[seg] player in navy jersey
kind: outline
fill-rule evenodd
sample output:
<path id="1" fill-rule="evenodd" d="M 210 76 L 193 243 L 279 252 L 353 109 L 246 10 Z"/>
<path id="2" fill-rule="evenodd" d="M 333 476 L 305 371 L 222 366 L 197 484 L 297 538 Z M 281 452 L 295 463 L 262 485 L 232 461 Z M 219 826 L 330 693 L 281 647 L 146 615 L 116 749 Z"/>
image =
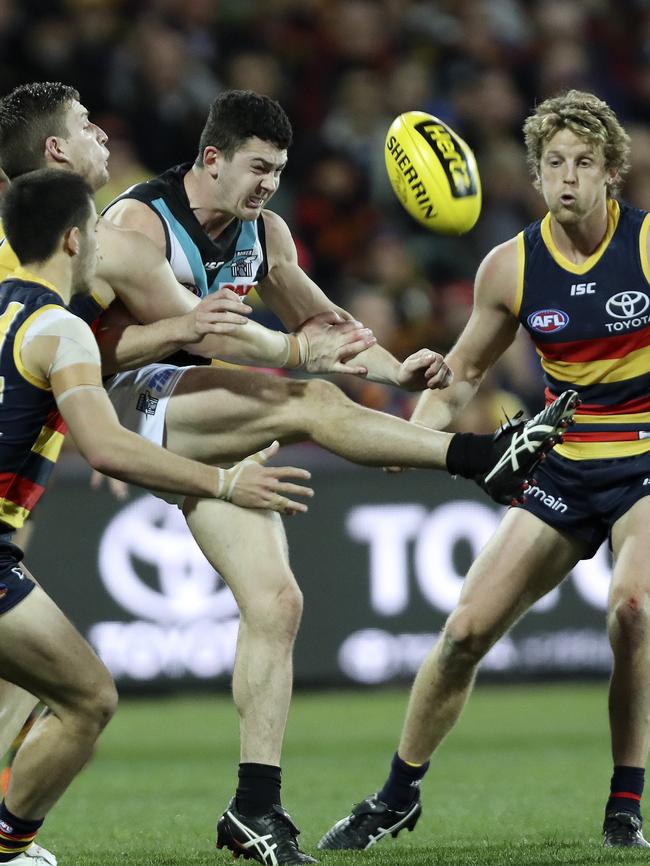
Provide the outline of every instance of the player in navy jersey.
<path id="1" fill-rule="evenodd" d="M 528 331 L 541 358 L 549 399 L 566 387 L 576 388 L 583 402 L 563 440 L 537 470 L 523 507 L 509 509 L 498 531 L 473 564 L 465 581 L 458 605 L 416 676 L 399 745 L 383 788 L 365 800 L 327 832 L 318 845 L 323 849 L 365 849 L 390 833 L 413 828 L 420 814 L 419 781 L 425 774 L 430 757 L 456 721 L 471 690 L 477 665 L 488 650 L 532 604 L 558 585 L 579 560 L 591 557 L 606 538 L 610 541 L 615 561 L 606 622 L 614 658 L 609 697 L 613 772 L 603 828 L 605 846 L 649 846 L 642 834 L 640 806 L 650 735 L 648 708 L 650 701 L 650 534 L 650 397 L 650 214 L 618 203 L 614 197 L 629 167 L 629 139 L 610 107 L 592 94 L 573 91 L 541 103 L 523 126 L 533 183 L 545 200 L 549 214 L 491 252 L 478 269 L 473 314 L 447 360 L 456 378 L 447 392 L 422 396 L 412 420 L 438 428 L 447 426 L 475 392 L 488 369 L 512 341 L 520 325 Z"/>
<path id="2" fill-rule="evenodd" d="M 149 293 L 148 319 L 160 314 L 157 277 L 166 270 L 158 264 L 144 290 L 149 262 L 168 255 L 177 277 L 195 292 L 182 291 L 201 307 L 223 291 L 244 295 L 253 283 L 295 336 L 262 330 L 262 349 L 292 367 L 353 371 L 410 388 L 446 384 L 447 370 L 438 354 L 424 350 L 401 363 L 374 343 L 345 312 L 336 308 L 298 266 L 295 246 L 285 222 L 263 208 L 277 187 L 290 135 L 288 120 L 277 103 L 256 94 L 235 92 L 218 99 L 210 114 L 196 163 L 167 172 L 161 179 L 131 191 L 108 212 L 120 227 L 101 221 L 99 272 L 110 287 L 115 269 L 120 269 L 119 285 L 135 283 L 139 300 Z M 514 490 L 573 407 L 569 392 L 521 435 L 512 429 L 497 440 L 465 434 L 452 438 L 355 405 L 335 386 L 320 380 L 292 380 L 239 370 L 204 367 L 179 367 L 169 363 L 151 365 L 117 376 L 108 386 L 121 423 L 178 453 L 211 463 L 235 459 L 252 442 L 265 439 L 269 430 L 284 440 L 310 439 L 351 460 L 372 465 L 402 464 L 448 470 L 480 479 L 494 469 L 489 488 L 500 499 Z M 236 799 L 220 826 L 219 843 L 237 847 L 242 838 L 258 840 L 246 850 L 263 862 L 298 863 L 311 861 L 298 848 L 292 823 L 280 807 L 280 754 L 291 689 L 291 652 L 301 613 L 301 593 L 289 566 L 283 525 L 266 511 L 242 517 L 239 508 L 216 508 L 208 499 L 188 497 L 180 503 L 189 526 L 205 554 L 233 590 L 242 615 L 232 688 L 241 718 L 240 782 Z M 75 93 L 58 93 L 59 109 L 54 111 L 50 85 L 34 85 L 0 101 L 0 160 L 10 175 L 20 174 L 27 160 L 45 158 L 63 169 L 105 160 L 105 135 L 85 132 L 87 117 Z M 120 311 L 102 319 L 97 333 L 106 357 L 130 368 L 167 355 L 189 341 L 176 338 L 173 318 L 141 327 Z M 23 125 L 17 130 L 11 105 L 23 112 L 46 92 L 49 98 L 36 120 L 43 136 L 43 115 L 49 110 L 52 135 L 31 142 Z M 245 334 L 258 332 L 252 322 L 226 336 L 229 342 L 249 343 L 245 350 L 223 352 L 230 359 L 259 362 L 262 356 Z M 124 225 L 128 237 L 144 231 L 136 276 L 122 273 L 131 265 L 128 253 L 115 260 Z M 512 442 L 521 444 L 517 472 L 501 454 Z M 370 345 L 363 360 L 350 362 L 349 356 Z M 139 253 L 136 241 L 130 259 Z"/>

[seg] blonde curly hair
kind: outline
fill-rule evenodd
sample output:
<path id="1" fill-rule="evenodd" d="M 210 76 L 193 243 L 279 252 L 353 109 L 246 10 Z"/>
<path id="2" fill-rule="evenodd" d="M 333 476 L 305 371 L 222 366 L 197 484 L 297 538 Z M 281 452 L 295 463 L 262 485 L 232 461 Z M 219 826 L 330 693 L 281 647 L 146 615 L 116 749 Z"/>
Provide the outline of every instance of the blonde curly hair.
<path id="1" fill-rule="evenodd" d="M 600 147 L 604 155 L 606 169 L 615 171 L 615 178 L 609 185 L 609 195 L 616 195 L 630 167 L 630 138 L 607 103 L 590 93 L 575 90 L 571 90 L 562 95 L 547 99 L 538 105 L 534 113 L 527 118 L 523 128 L 529 169 L 536 183 L 539 176 L 539 169 L 543 147 L 560 130 L 567 129 L 592 144 Z"/>

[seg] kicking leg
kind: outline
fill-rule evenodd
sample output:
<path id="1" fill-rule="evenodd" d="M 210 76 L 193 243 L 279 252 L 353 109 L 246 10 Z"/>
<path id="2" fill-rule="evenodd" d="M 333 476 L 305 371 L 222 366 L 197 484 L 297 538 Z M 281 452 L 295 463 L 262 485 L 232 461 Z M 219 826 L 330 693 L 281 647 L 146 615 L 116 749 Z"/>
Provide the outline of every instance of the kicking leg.
<path id="1" fill-rule="evenodd" d="M 175 388 L 166 411 L 166 448 L 186 456 L 211 463 L 237 459 L 263 447 L 276 437 L 283 443 L 311 440 L 328 450 L 356 463 L 375 466 L 393 465 L 445 469 L 445 454 L 452 434 L 430 430 L 386 414 L 362 407 L 352 401 L 336 386 L 324 380 L 296 380 L 246 371 L 209 368 L 188 369 Z"/>

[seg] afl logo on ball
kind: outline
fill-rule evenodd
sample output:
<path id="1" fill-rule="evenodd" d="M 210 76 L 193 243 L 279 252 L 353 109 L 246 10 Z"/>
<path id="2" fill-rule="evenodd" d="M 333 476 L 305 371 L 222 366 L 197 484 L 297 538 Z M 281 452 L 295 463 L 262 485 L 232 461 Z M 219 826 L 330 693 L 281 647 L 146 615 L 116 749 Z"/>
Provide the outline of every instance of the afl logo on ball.
<path id="1" fill-rule="evenodd" d="M 566 327 L 569 322 L 569 316 L 563 311 L 555 309 L 543 309 L 532 313 L 528 317 L 527 321 L 528 325 L 531 329 L 540 333 L 552 333 L 560 330 Z"/>

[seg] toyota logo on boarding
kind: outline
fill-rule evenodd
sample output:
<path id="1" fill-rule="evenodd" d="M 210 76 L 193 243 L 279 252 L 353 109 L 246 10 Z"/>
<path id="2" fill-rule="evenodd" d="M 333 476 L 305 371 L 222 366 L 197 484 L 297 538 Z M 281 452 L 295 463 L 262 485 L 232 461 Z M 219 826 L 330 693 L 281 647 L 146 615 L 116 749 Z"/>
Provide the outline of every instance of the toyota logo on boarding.
<path id="1" fill-rule="evenodd" d="M 647 310 L 650 305 L 650 299 L 645 293 L 638 291 L 624 291 L 616 294 L 609 299 L 606 304 L 606 310 L 608 314 L 617 319 L 627 319 L 641 315 Z"/>
<path id="2" fill-rule="evenodd" d="M 190 535 L 180 511 L 157 497 L 145 495 L 129 503 L 116 514 L 105 529 L 98 551 L 98 561 L 100 577 L 112 598 L 134 616 L 161 623 L 187 622 L 208 618 L 222 621 L 237 616 L 238 608 L 230 591 L 207 561 Z M 144 580 L 145 572 L 153 572 L 151 581 Z"/>

